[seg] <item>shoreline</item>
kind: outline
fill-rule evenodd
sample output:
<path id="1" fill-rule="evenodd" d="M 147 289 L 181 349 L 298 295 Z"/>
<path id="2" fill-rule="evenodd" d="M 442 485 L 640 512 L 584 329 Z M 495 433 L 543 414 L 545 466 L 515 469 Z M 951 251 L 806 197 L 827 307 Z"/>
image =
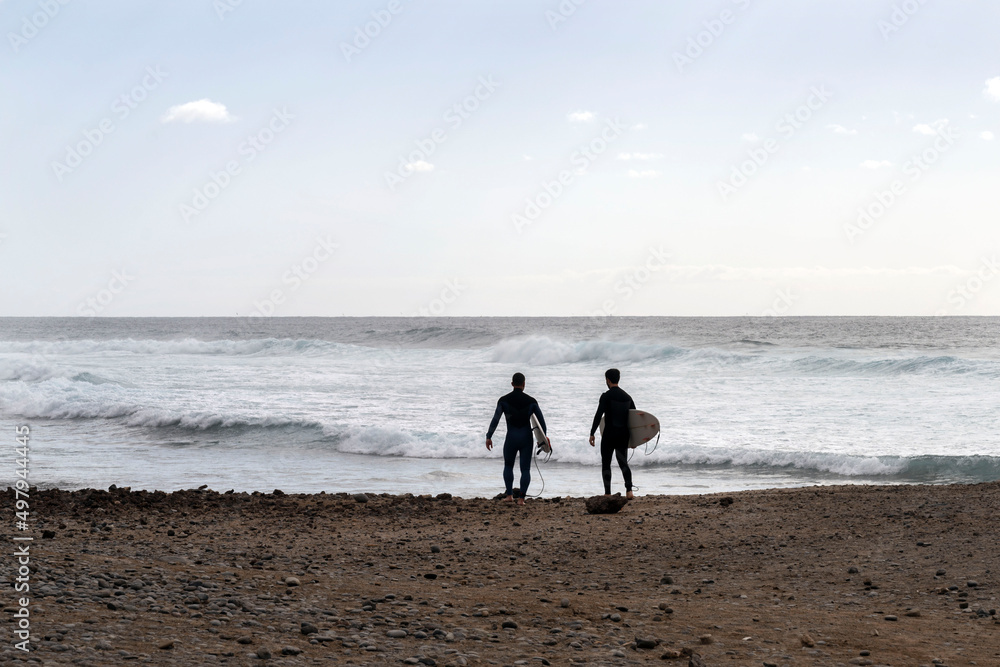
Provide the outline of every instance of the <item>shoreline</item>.
<path id="1" fill-rule="evenodd" d="M 381 494 L 355 498 L 354 494 L 217 493 L 213 491 L 37 490 L 33 494 L 32 655 L 48 664 L 111 664 L 126 660 L 149 664 L 306 665 L 317 659 L 333 664 L 600 664 L 689 663 L 697 653 L 705 665 L 931 665 L 998 664 L 1000 624 L 997 618 L 999 481 L 979 484 L 815 486 L 702 495 L 640 496 L 616 515 L 586 515 L 583 498 L 539 499 L 520 509 L 494 500 Z M 27 659 L 9 644 L 0 649 L 3 660 Z M 16 604 L 8 567 L 6 613 Z"/>

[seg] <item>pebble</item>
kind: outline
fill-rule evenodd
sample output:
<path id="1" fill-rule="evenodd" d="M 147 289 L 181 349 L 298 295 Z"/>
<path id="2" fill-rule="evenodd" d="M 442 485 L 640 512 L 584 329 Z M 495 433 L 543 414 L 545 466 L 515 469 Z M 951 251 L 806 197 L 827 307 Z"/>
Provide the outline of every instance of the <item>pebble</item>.
<path id="1" fill-rule="evenodd" d="M 271 658 L 272 654 L 270 650 L 266 647 L 261 647 L 257 649 L 256 654 L 259 659 L 266 660 Z"/>
<path id="2" fill-rule="evenodd" d="M 506 620 L 502 622 L 501 628 L 506 629 L 517 629 L 518 625 L 515 621 L 511 620 Z"/>
<path id="3" fill-rule="evenodd" d="M 300 625 L 301 634 L 306 635 L 315 634 L 319 632 L 318 627 L 313 624 L 309 622 L 302 622 Z"/>
<path id="4" fill-rule="evenodd" d="M 888 615 L 884 617 L 886 621 L 898 621 L 898 617 L 894 615 Z"/>
<path id="5" fill-rule="evenodd" d="M 175 644 L 175 640 L 168 640 L 160 642 L 156 647 L 161 650 L 170 650 L 174 648 Z"/>
<path id="6" fill-rule="evenodd" d="M 560 606 L 563 608 L 568 608 L 570 605 L 570 600 L 567 598 L 562 598 L 560 601 Z"/>
<path id="7" fill-rule="evenodd" d="M 394 629 L 389 631 L 385 634 L 391 638 L 405 638 L 408 634 L 406 630 L 400 629 Z"/>
<path id="8" fill-rule="evenodd" d="M 639 649 L 652 649 L 656 648 L 657 644 L 656 640 L 651 638 L 642 638 L 636 637 L 636 647 Z"/>
<path id="9" fill-rule="evenodd" d="M 363 493 L 357 493 L 353 495 L 353 499 L 358 503 L 366 503 L 370 501 L 367 495 Z"/>
<path id="10" fill-rule="evenodd" d="M 284 579 L 284 584 L 288 587 L 295 587 L 300 586 L 300 581 L 297 577 L 289 576 Z"/>
<path id="11" fill-rule="evenodd" d="M 707 634 L 699 636 L 699 642 L 704 645 L 708 645 L 713 643 L 715 638 L 710 634 Z"/>

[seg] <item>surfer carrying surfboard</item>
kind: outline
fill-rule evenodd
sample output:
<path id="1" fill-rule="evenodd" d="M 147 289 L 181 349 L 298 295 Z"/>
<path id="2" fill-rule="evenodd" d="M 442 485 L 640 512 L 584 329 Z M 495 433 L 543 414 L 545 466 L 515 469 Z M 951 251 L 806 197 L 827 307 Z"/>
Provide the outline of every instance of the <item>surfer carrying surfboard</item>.
<path id="1" fill-rule="evenodd" d="M 629 411 L 636 409 L 632 397 L 619 387 L 620 373 L 619 369 L 608 369 L 605 374 L 608 390 L 601 395 L 592 426 L 589 442 L 591 446 L 595 446 L 595 434 L 603 417 L 605 421 L 601 439 L 602 474 L 606 495 L 611 495 L 611 458 L 614 453 L 622 473 L 628 499 L 634 498 L 632 490 L 632 478 L 627 455 L 630 440 L 629 419 Z"/>
<path id="2" fill-rule="evenodd" d="M 536 400 L 524 392 L 525 376 L 521 373 L 514 373 L 511 384 L 514 390 L 499 399 L 487 434 L 486 446 L 489 451 L 493 448 L 492 436 L 498 426 L 501 415 L 505 415 L 507 428 L 503 451 L 504 461 L 503 477 L 505 485 L 505 502 L 513 502 L 513 471 L 515 459 L 520 454 L 520 496 L 517 502 L 522 506 L 531 478 L 530 471 L 535 440 L 533 436 L 531 421 L 532 415 L 536 416 L 544 433 L 546 429 L 544 418 Z M 547 443 L 551 446 L 550 440 L 546 438 Z"/>

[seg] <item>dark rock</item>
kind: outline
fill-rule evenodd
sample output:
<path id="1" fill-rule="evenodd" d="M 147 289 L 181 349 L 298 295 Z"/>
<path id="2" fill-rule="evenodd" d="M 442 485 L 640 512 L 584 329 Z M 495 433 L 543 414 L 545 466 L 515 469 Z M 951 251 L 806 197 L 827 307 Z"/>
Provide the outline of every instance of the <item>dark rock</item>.
<path id="1" fill-rule="evenodd" d="M 236 642 L 242 645 L 248 645 L 252 643 L 252 637 L 248 636 L 242 636 L 238 638 L 237 638 Z"/>
<path id="2" fill-rule="evenodd" d="M 352 496 L 354 500 L 358 503 L 366 503 L 370 500 L 367 495 L 363 493 L 357 493 Z"/>
<path id="3" fill-rule="evenodd" d="M 670 585 L 674 584 L 674 580 L 672 576 L 668 575 L 661 576 L 660 583 L 662 585 Z"/>
<path id="4" fill-rule="evenodd" d="M 55 531 L 49 530 L 43 530 L 42 537 L 44 539 L 50 539 L 54 538 L 56 534 Z"/>
<path id="5" fill-rule="evenodd" d="M 431 548 L 431 552 L 434 553 L 438 553 L 442 552 L 440 547 L 436 545 L 432 545 Z"/>
<path id="6" fill-rule="evenodd" d="M 441 493 L 434 497 L 438 500 L 451 500 L 452 498 L 452 494 L 448 493 Z"/>
<path id="7" fill-rule="evenodd" d="M 731 497 L 725 497 L 719 500 L 720 506 L 724 507 L 728 507 L 734 503 L 734 499 Z"/>
<path id="8" fill-rule="evenodd" d="M 647 650 L 656 648 L 657 644 L 656 640 L 651 638 L 642 638 L 636 637 L 636 648 L 639 649 L 647 649 Z"/>
<path id="9" fill-rule="evenodd" d="M 175 644 L 175 640 L 168 640 L 160 642 L 156 647 L 161 650 L 170 650 L 174 648 Z"/>
<path id="10" fill-rule="evenodd" d="M 705 664 L 701 658 L 700 654 L 694 653 L 689 657 L 688 667 L 705 667 Z"/>
<path id="11" fill-rule="evenodd" d="M 292 646 L 286 646 L 281 649 L 281 654 L 287 656 L 294 656 L 303 653 L 302 650 Z"/>
<path id="12" fill-rule="evenodd" d="M 257 649 L 256 654 L 259 659 L 266 660 L 271 658 L 272 654 L 270 650 L 266 647 L 262 647 Z"/>
<path id="13" fill-rule="evenodd" d="M 435 580 L 436 579 L 438 575 L 435 573 L 427 573 L 423 575 L 425 579 L 431 580 Z"/>
<path id="14" fill-rule="evenodd" d="M 313 624 L 309 622 L 302 622 L 300 625 L 300 630 L 303 635 L 317 634 L 320 630 Z"/>
<path id="15" fill-rule="evenodd" d="M 585 504 L 587 512 L 591 514 L 613 514 L 618 512 L 629 502 L 626 498 L 622 497 L 620 493 L 617 493 L 612 496 L 594 496 L 586 499 Z"/>
<path id="16" fill-rule="evenodd" d="M 511 620 L 503 621 L 501 627 L 504 629 L 517 629 L 518 625 L 515 621 Z"/>
<path id="17" fill-rule="evenodd" d="M 853 566 L 848 569 L 848 573 L 851 574 L 858 574 L 859 572 L 858 568 Z"/>
<path id="18" fill-rule="evenodd" d="M 967 586 L 971 588 L 975 588 L 979 586 L 978 582 L 974 581 L 967 581 Z"/>

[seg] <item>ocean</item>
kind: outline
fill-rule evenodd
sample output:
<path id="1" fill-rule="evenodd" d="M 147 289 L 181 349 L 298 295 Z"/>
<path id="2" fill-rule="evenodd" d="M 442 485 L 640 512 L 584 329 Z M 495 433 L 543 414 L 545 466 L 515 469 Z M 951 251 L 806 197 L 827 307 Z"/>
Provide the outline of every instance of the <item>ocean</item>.
<path id="1" fill-rule="evenodd" d="M 1000 480 L 1000 318 L 606 318 L 0 318 L 0 415 L 13 456 L 15 425 L 31 428 L 30 483 L 68 489 L 116 485 L 167 491 L 204 485 L 219 491 L 356 492 L 492 496 L 502 491 L 500 448 L 488 453 L 483 440 L 498 397 L 508 391 L 511 374 L 521 371 L 546 417 L 555 454 L 534 467 L 529 496 L 593 495 L 602 492 L 599 453 L 586 443 L 607 367 L 622 370 L 621 386 L 663 425 L 658 446 L 635 450 L 631 463 L 638 493 L 700 493 L 822 484 L 956 483 Z M 613 466 L 614 490 L 623 490 L 617 466 Z"/>

